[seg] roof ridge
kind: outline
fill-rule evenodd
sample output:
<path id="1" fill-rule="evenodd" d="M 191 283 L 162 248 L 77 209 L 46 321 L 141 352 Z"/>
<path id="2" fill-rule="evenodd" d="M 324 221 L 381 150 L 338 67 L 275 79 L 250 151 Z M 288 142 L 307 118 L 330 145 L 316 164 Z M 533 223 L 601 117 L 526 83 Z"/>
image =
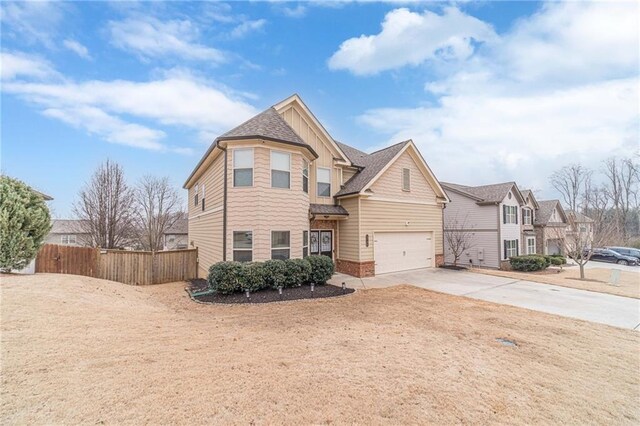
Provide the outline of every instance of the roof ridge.
<path id="1" fill-rule="evenodd" d="M 409 142 L 410 140 L 409 138 L 408 140 L 402 141 L 389 146 L 372 152 L 366 155 L 373 155 L 389 149 L 401 144 L 405 144 Z"/>

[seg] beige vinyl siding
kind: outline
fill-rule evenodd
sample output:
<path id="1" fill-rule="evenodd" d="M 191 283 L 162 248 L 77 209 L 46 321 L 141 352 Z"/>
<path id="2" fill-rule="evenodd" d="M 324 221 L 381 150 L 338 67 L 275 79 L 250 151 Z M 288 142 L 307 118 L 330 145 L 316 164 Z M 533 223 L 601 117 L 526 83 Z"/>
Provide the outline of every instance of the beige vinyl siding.
<path id="1" fill-rule="evenodd" d="M 426 201 L 435 203 L 436 197 L 434 190 L 420 170 L 416 161 L 408 149 L 387 169 L 385 173 L 381 176 L 371 185 L 370 189 L 376 197 L 381 196 L 389 198 Z M 411 171 L 410 187 L 410 191 L 403 191 L 402 184 L 402 174 L 405 167 Z"/>
<path id="2" fill-rule="evenodd" d="M 273 147 L 275 151 L 291 153 L 291 161 L 290 189 L 278 188 L 271 188 L 270 152 L 272 148 L 267 144 L 254 147 L 254 156 L 253 187 L 233 187 L 231 168 L 233 148 L 229 147 L 228 166 L 230 171 L 228 176 L 227 223 L 227 260 L 233 259 L 233 231 L 253 231 L 253 261 L 260 261 L 271 259 L 271 231 L 290 231 L 290 258 L 302 258 L 302 231 L 309 229 L 309 196 L 302 191 L 302 178 L 303 156 L 295 150 L 288 151 L 281 146 Z"/>
<path id="3" fill-rule="evenodd" d="M 343 167 L 342 176 L 343 176 L 342 180 L 342 184 L 344 184 L 356 174 L 357 170 L 355 169 L 345 167 L 344 169 Z"/>
<path id="4" fill-rule="evenodd" d="M 309 117 L 295 106 L 292 105 L 279 112 L 284 119 L 304 141 L 312 147 L 318 155 L 318 158 L 312 162 L 309 172 L 309 199 L 310 203 L 324 204 L 333 204 L 333 195 L 340 190 L 340 173 L 337 167 L 334 167 L 334 158 L 340 157 L 340 154 L 326 138 L 318 127 L 314 125 Z M 327 168 L 332 170 L 331 197 L 316 197 L 316 171 L 318 167 Z"/>
<path id="5" fill-rule="evenodd" d="M 348 211 L 349 215 L 348 219 L 338 221 L 338 258 L 353 261 L 360 261 L 359 243 L 359 218 L 360 214 L 359 209 L 359 197 L 340 199 L 340 204 Z"/>
<path id="6" fill-rule="evenodd" d="M 195 184 L 189 191 L 188 210 L 189 217 L 188 224 L 188 241 L 189 247 L 198 247 L 199 267 L 199 277 L 206 277 L 208 269 L 211 265 L 222 260 L 222 211 L 223 189 L 223 155 L 218 155 L 210 167 L 205 171 L 197 182 L 199 183 L 200 198 L 198 206 L 194 205 Z M 202 183 L 205 187 L 205 211 L 203 212 L 201 207 Z"/>
<path id="7" fill-rule="evenodd" d="M 402 203 L 377 200 L 369 200 L 364 198 L 360 200 L 360 261 L 374 261 L 373 240 L 373 233 L 387 231 L 410 232 L 424 231 L 433 233 L 436 256 L 443 253 L 443 239 L 442 209 L 440 205 L 415 204 L 410 202 Z M 370 235 L 369 247 L 366 247 L 366 234 Z"/>

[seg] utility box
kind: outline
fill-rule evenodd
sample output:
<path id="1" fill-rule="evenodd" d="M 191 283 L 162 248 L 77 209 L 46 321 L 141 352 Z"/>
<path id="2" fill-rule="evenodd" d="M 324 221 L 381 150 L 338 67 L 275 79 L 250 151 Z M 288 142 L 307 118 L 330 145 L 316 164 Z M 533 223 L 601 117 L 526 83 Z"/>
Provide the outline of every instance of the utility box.
<path id="1" fill-rule="evenodd" d="M 484 259 L 484 249 L 482 248 L 478 248 L 477 251 L 477 258 L 479 261 L 483 261 Z"/>

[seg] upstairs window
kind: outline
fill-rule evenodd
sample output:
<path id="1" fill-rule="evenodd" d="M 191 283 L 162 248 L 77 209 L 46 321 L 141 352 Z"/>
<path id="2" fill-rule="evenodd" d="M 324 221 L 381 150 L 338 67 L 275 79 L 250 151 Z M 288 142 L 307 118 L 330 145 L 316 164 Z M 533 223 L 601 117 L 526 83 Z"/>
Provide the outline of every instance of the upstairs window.
<path id="1" fill-rule="evenodd" d="M 523 209 L 522 211 L 523 217 L 523 221 L 522 221 L 524 225 L 531 225 L 532 223 L 532 210 L 530 209 Z"/>
<path id="2" fill-rule="evenodd" d="M 76 235 L 70 234 L 72 235 L 62 235 L 61 238 L 61 243 L 64 244 L 76 244 Z"/>
<path id="3" fill-rule="evenodd" d="M 303 185 L 303 191 L 308 194 L 309 176 L 309 162 L 305 160 L 303 160 L 303 173 L 302 171 L 303 179 L 302 177 Z"/>
<path id="4" fill-rule="evenodd" d="M 248 187 L 253 186 L 253 171 L 254 155 L 253 149 L 237 149 L 233 151 L 233 187 Z"/>
<path id="5" fill-rule="evenodd" d="M 290 189 L 290 178 L 291 158 L 290 154 L 276 151 L 271 151 L 271 184 L 272 188 L 283 188 Z"/>
<path id="6" fill-rule="evenodd" d="M 203 182 L 202 187 L 202 199 L 201 203 L 202 207 L 202 211 L 205 211 L 205 185 Z"/>
<path id="7" fill-rule="evenodd" d="M 331 169 L 325 168 L 317 168 L 317 196 L 322 197 L 331 197 Z"/>
<path id="8" fill-rule="evenodd" d="M 199 200 L 199 184 L 196 183 L 194 190 L 194 205 L 197 206 L 198 206 Z"/>
<path id="9" fill-rule="evenodd" d="M 405 191 L 410 191 L 411 179 L 411 170 L 408 168 L 403 168 L 402 171 L 402 190 Z"/>
<path id="10" fill-rule="evenodd" d="M 506 224 L 518 224 L 517 211 L 517 206 L 513 206 L 503 205 L 503 223 Z"/>

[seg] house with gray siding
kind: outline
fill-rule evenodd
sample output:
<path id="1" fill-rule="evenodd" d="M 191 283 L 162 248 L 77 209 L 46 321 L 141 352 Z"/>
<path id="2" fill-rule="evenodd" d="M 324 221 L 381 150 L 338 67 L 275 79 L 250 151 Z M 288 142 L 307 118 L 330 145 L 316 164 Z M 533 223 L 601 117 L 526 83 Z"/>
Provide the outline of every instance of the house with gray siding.
<path id="1" fill-rule="evenodd" d="M 521 213 L 526 200 L 514 181 L 490 185 L 476 186 L 469 186 L 451 183 L 441 182 L 450 200 L 444 211 L 444 232 L 468 232 L 470 236 L 470 248 L 464 252 L 459 261 L 460 265 L 465 265 L 495 268 L 499 268 L 508 262 L 509 257 L 523 254 L 523 241 Z M 453 263 L 453 255 L 445 237 L 445 263 Z"/>

